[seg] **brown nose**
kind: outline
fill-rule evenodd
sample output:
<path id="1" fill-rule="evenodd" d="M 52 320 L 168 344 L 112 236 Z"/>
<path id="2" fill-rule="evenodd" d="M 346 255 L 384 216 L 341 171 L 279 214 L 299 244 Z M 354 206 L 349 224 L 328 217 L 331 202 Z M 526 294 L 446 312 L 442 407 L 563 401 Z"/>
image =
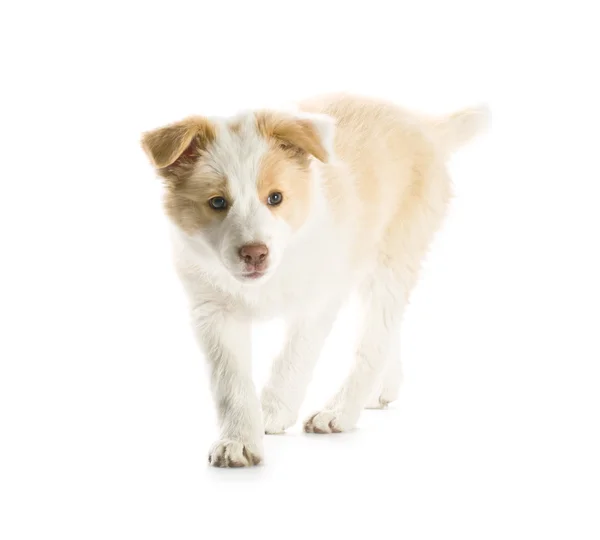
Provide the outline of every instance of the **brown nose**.
<path id="1" fill-rule="evenodd" d="M 256 265 L 265 261 L 269 251 L 266 245 L 262 244 L 249 244 L 241 247 L 239 251 L 240 258 L 247 264 L 251 264 Z"/>

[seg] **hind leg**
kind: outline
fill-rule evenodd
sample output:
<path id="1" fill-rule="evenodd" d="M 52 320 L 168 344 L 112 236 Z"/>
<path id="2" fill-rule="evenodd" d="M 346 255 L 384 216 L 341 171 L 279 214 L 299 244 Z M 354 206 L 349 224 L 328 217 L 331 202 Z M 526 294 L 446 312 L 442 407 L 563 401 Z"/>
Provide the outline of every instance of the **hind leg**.
<path id="1" fill-rule="evenodd" d="M 406 293 L 402 279 L 398 272 L 381 264 L 376 271 L 371 274 L 359 291 L 364 309 L 364 319 L 362 333 L 352 370 L 339 390 L 322 411 L 311 416 L 304 424 L 305 432 L 326 433 L 346 431 L 354 427 L 362 409 L 366 406 L 371 395 L 375 392 L 387 371 L 389 359 L 393 356 L 401 319 L 406 303 Z M 398 392 L 394 384 L 393 391 Z"/>
<path id="2" fill-rule="evenodd" d="M 344 431 L 354 427 L 363 408 L 370 403 L 370 398 L 376 393 L 379 403 L 395 399 L 401 379 L 401 370 L 398 349 L 400 323 L 410 292 L 415 284 L 421 263 L 434 234 L 442 221 L 450 194 L 450 184 L 448 174 L 441 163 L 425 155 L 424 161 L 414 163 L 414 184 L 393 218 L 381 243 L 376 268 L 369 276 L 361 288 L 360 293 L 364 307 L 364 324 L 353 368 L 340 389 L 323 410 L 311 416 L 305 423 L 304 428 L 306 432 L 327 433 Z"/>

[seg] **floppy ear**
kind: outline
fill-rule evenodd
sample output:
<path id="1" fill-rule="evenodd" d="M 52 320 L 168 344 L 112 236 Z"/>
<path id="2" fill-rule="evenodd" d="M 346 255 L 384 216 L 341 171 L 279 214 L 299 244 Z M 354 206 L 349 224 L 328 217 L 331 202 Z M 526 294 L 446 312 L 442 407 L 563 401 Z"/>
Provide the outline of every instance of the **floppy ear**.
<path id="1" fill-rule="evenodd" d="M 256 114 L 259 131 L 264 137 L 278 140 L 283 146 L 289 146 L 311 155 L 323 163 L 327 163 L 333 156 L 333 144 L 335 128 L 335 120 L 331 117 L 323 114 L 303 113 L 291 113 L 271 111 L 261 111 Z"/>
<path id="2" fill-rule="evenodd" d="M 154 166 L 162 173 L 168 171 L 160 171 L 168 167 L 172 173 L 177 166 L 193 163 L 200 153 L 215 137 L 215 127 L 208 119 L 201 117 L 191 117 L 186 119 L 146 133 L 142 136 L 142 146 Z"/>

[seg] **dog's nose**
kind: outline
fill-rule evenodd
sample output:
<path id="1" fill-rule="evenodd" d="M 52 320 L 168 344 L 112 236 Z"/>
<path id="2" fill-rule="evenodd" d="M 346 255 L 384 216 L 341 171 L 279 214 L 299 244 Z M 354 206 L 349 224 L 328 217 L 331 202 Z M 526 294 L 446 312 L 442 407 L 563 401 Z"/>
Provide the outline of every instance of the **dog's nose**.
<path id="1" fill-rule="evenodd" d="M 267 246 L 263 244 L 249 244 L 241 247 L 239 251 L 239 255 L 242 260 L 247 264 L 251 264 L 256 265 L 265 261 L 269 252 Z"/>

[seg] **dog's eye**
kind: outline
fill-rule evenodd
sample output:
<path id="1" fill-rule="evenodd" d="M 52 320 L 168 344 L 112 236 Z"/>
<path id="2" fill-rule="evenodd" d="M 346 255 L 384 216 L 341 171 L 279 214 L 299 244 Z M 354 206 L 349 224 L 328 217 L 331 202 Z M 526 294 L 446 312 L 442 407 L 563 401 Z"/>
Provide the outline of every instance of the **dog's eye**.
<path id="1" fill-rule="evenodd" d="M 268 204 L 274 206 L 278 205 L 282 202 L 283 198 L 283 194 L 279 192 L 275 192 L 270 194 L 267 200 Z"/>
<path id="2" fill-rule="evenodd" d="M 223 210 L 227 208 L 228 204 L 225 198 L 221 197 L 212 197 L 208 202 L 211 207 L 215 210 Z"/>

